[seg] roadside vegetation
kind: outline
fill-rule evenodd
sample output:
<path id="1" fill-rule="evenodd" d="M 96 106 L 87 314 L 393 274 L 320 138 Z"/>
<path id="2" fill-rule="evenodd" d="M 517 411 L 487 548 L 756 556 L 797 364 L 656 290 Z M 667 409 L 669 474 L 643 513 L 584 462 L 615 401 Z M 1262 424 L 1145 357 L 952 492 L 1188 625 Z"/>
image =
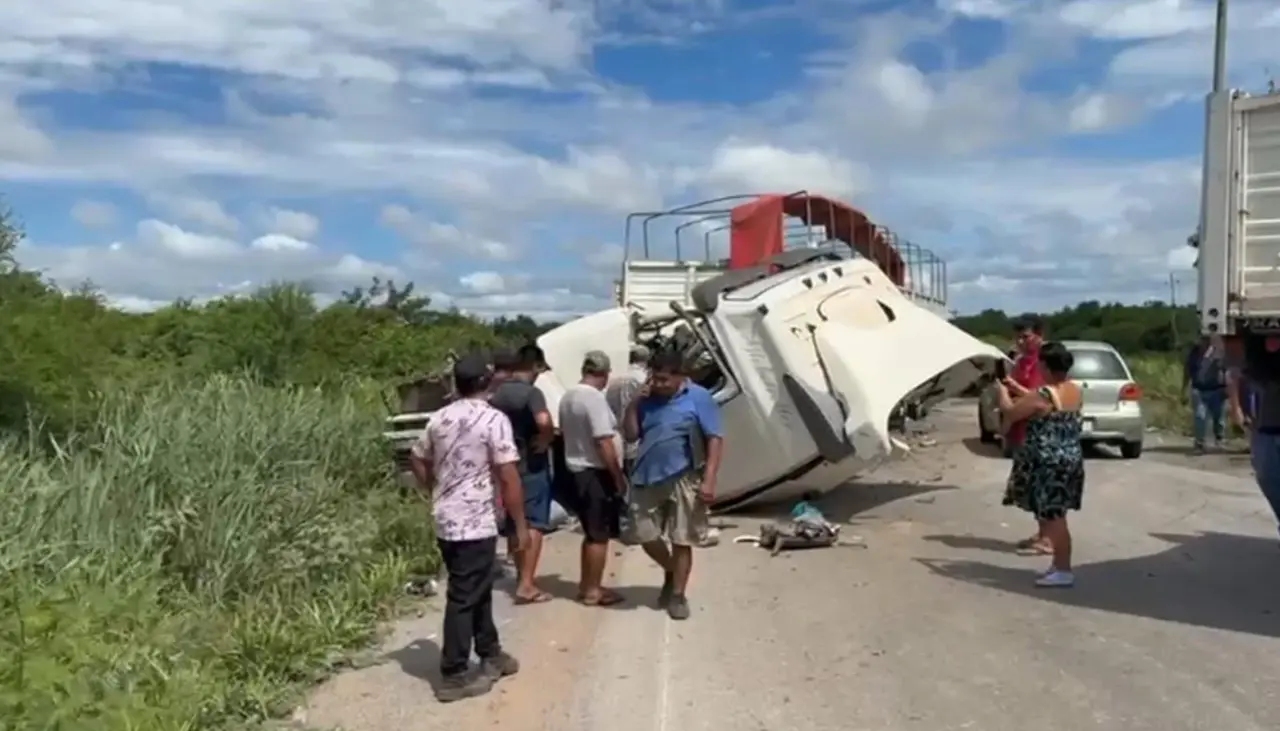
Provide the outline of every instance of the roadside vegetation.
<path id="1" fill-rule="evenodd" d="M 6 729 L 76 729 L 154 731 L 245 728 L 290 709 L 300 691 L 371 640 L 380 621 L 396 608 L 406 578 L 437 568 L 429 511 L 420 498 L 394 488 L 388 452 L 380 439 L 390 385 L 437 366 L 450 348 L 484 347 L 537 334 L 538 325 L 526 317 L 489 324 L 433 307 L 409 288 L 383 281 L 349 292 L 342 303 L 319 309 L 305 286 L 280 283 L 248 297 L 200 305 L 183 301 L 150 314 L 128 314 L 109 308 L 88 284 L 70 293 L 17 266 L 13 256 L 20 234 L 11 216 L 0 214 L 0 484 L 0 726 Z"/>
<path id="2" fill-rule="evenodd" d="M 1163 431 L 1182 433 L 1189 432 L 1191 423 L 1188 395 L 1182 388 L 1182 362 L 1186 351 L 1199 337 L 1197 319 L 1193 307 L 1173 307 L 1166 303 L 1152 302 L 1137 306 L 1085 302 L 1078 305 L 1042 315 L 1050 338 L 1055 339 L 1097 340 L 1109 343 L 1125 355 L 1137 382 L 1141 385 L 1149 424 Z M 979 314 L 957 318 L 956 324 L 972 334 L 1003 348 L 1010 347 L 1013 322 L 1020 314 L 987 309 Z"/>

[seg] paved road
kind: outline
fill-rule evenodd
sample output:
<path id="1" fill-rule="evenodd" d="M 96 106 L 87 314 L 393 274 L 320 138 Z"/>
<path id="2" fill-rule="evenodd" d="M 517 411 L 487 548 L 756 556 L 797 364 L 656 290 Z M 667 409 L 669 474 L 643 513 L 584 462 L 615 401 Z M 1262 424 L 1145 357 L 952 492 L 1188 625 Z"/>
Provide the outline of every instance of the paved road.
<path id="1" fill-rule="evenodd" d="M 389 663 L 342 675 L 320 689 L 300 717 L 310 725 L 368 731 L 500 728 L 521 731 L 790 731 L 953 731 L 1074 731 L 1086 729 L 1248 731 L 1280 728 L 1280 538 L 1252 483 L 1238 475 L 1212 473 L 1158 457 L 1134 461 L 1100 458 L 1090 462 L 1085 510 L 1072 519 L 1077 542 L 1078 585 L 1070 590 L 1034 589 L 1031 582 L 1044 560 L 1012 556 L 1008 545 L 1030 531 L 1027 517 L 998 505 L 1008 464 L 969 443 L 971 409 L 959 408 L 938 416 L 937 443 L 823 502 L 828 515 L 865 539 L 868 548 L 832 548 L 771 558 L 759 549 L 728 543 L 699 553 L 692 620 L 677 624 L 645 606 L 591 611 L 566 601 L 516 609 L 502 603 L 505 640 L 526 668 L 487 698 L 441 707 L 430 696 L 438 619 L 433 613 L 398 624 L 388 643 Z M 652 601 L 658 576 L 637 550 L 620 549 L 613 561 L 614 582 L 638 604 Z M 565 534 L 552 539 L 545 588 L 567 595 L 572 589 L 576 536 Z M 725 537 L 757 531 L 760 516 L 732 516 Z"/>

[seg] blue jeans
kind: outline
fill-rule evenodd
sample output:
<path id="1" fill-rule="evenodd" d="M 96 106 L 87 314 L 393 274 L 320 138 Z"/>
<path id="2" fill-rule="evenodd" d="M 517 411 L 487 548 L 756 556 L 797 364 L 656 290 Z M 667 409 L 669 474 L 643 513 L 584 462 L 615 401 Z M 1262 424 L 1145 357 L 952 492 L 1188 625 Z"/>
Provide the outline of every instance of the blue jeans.
<path id="1" fill-rule="evenodd" d="M 1251 459 L 1257 483 L 1264 497 L 1268 502 L 1274 515 L 1280 522 L 1280 434 L 1255 432 L 1251 436 Z"/>
<path id="2" fill-rule="evenodd" d="M 1203 390 L 1197 390 L 1193 389 L 1191 395 L 1193 411 L 1193 430 L 1194 442 L 1197 447 L 1203 447 L 1205 443 L 1207 426 L 1212 423 L 1215 441 L 1221 445 L 1225 437 L 1225 408 L 1227 397 L 1225 389 Z"/>

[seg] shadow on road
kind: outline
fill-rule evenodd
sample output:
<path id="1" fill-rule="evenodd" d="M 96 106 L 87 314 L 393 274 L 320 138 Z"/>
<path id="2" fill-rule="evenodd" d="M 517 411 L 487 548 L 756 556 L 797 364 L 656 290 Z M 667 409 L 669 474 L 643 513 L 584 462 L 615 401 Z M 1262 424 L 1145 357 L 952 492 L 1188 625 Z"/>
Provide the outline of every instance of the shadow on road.
<path id="1" fill-rule="evenodd" d="M 1170 444 L 1146 445 L 1143 451 L 1150 454 L 1163 454 L 1183 456 L 1190 458 L 1197 458 L 1219 456 L 1231 458 L 1240 457 L 1248 458 L 1250 451 L 1247 443 L 1229 441 L 1223 449 L 1211 449 L 1206 452 L 1197 452 L 1191 443 L 1181 444 Z"/>
<path id="2" fill-rule="evenodd" d="M 959 489 L 953 485 L 923 481 L 871 482 L 856 480 L 840 486 L 815 499 L 814 503 L 828 520 L 835 523 L 847 523 L 857 516 L 896 501 L 911 498 L 921 502 L 933 502 L 930 493 Z M 745 517 L 772 520 L 787 517 L 795 502 L 782 503 L 756 503 L 731 514 Z"/>
<path id="3" fill-rule="evenodd" d="M 387 659 L 394 661 L 400 665 L 402 672 L 412 677 L 427 681 L 436 690 L 442 680 L 439 669 L 441 656 L 439 646 L 435 641 L 428 639 L 418 639 L 412 641 L 404 647 L 386 654 Z"/>
<path id="4" fill-rule="evenodd" d="M 621 603 L 597 608 L 604 611 L 631 610 L 639 609 L 653 611 L 657 611 L 657 603 L 662 581 L 662 573 L 660 567 L 653 565 L 653 585 L 612 586 L 605 582 L 606 587 L 620 594 L 625 599 Z M 566 600 L 576 602 L 578 594 L 578 582 L 576 576 L 567 578 L 559 574 L 538 575 L 536 582 L 541 589 L 554 597 L 556 601 Z M 648 561 L 647 557 L 640 557 L 640 560 Z M 612 556 L 610 560 L 618 560 Z"/>
<path id="5" fill-rule="evenodd" d="M 929 535 L 921 537 L 926 541 L 939 543 L 950 548 L 962 550 L 980 550 L 1007 553 L 1015 553 L 1018 549 L 1017 542 L 989 537 L 968 535 Z"/>
<path id="6" fill-rule="evenodd" d="M 1000 443 L 984 443 L 977 437 L 966 437 L 961 440 L 962 445 L 972 454 L 975 456 L 993 459 L 1005 459 Z"/>
<path id="7" fill-rule="evenodd" d="M 940 576 L 1051 602 L 1167 621 L 1280 638 L 1280 582 L 1272 580 L 1280 563 L 1280 542 L 1275 539 L 1210 532 L 1193 535 L 1171 534 L 1150 534 L 1172 545 L 1168 549 L 1153 555 L 1076 566 L 1077 584 L 1073 589 L 1041 589 L 1033 586 L 1034 572 L 972 561 L 956 561 L 919 558 L 915 559 Z M 982 548 L 977 538 L 954 536 L 955 546 Z M 950 546 L 941 535 L 933 538 Z"/>

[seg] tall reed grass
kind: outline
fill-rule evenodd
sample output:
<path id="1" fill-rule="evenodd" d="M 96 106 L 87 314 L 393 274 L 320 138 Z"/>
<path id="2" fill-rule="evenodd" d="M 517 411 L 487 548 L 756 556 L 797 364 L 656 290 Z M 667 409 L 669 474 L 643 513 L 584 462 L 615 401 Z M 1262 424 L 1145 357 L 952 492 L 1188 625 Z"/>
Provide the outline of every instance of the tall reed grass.
<path id="1" fill-rule="evenodd" d="M 245 379 L 217 378 L 197 385 L 163 384 L 144 391 L 107 394 L 94 432 L 46 451 L 13 439 L 0 444 L 0 724 L 7 729 L 74 729 L 160 731 L 237 728 L 288 710 L 298 688 L 319 678 L 348 651 L 369 642 L 409 574 L 433 570 L 434 543 L 426 504 L 393 488 L 390 460 L 380 438 L 382 413 L 374 390 L 357 386 L 326 391 L 267 388 Z"/>

